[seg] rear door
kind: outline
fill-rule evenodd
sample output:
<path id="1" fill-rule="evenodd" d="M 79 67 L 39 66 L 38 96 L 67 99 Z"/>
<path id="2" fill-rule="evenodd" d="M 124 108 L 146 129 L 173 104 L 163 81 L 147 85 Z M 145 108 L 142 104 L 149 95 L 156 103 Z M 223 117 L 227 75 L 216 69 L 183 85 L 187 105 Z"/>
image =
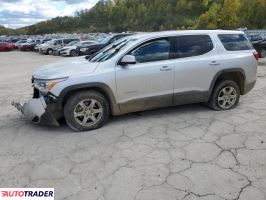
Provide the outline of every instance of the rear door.
<path id="1" fill-rule="evenodd" d="M 175 54 L 176 60 L 175 69 L 174 92 L 174 102 L 176 105 L 186 103 L 200 102 L 204 101 L 208 98 L 208 94 L 210 86 L 214 76 L 218 70 L 220 64 L 219 59 L 215 45 L 214 40 L 211 36 L 206 34 L 207 35 L 184 35 L 176 37 L 176 49 Z"/>

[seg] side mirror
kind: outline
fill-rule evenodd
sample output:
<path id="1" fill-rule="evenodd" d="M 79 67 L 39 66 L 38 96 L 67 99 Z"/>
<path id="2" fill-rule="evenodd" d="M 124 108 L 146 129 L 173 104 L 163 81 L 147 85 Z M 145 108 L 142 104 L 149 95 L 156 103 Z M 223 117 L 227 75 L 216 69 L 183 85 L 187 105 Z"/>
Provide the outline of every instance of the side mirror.
<path id="1" fill-rule="evenodd" d="M 136 64 L 136 60 L 135 56 L 129 55 L 125 55 L 121 60 L 119 63 L 122 67 L 123 66 L 131 64 Z"/>

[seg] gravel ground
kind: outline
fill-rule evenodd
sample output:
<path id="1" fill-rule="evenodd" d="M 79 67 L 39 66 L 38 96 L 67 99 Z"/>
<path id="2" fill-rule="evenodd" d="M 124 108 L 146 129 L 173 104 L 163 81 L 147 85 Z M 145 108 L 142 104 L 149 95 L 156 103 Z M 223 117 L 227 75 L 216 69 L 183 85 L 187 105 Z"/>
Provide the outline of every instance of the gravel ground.
<path id="1" fill-rule="evenodd" d="M 257 85 L 253 91 L 241 99 L 239 107 L 234 110 L 223 112 L 214 112 L 202 105 L 189 105 L 150 111 L 116 117 L 112 117 L 106 126 L 98 130 L 82 133 L 74 133 L 65 125 L 58 127 L 49 127 L 37 126 L 27 123 L 15 109 L 9 104 L 13 100 L 25 100 L 31 97 L 32 90 L 30 81 L 32 69 L 38 66 L 67 58 L 61 58 L 50 56 L 42 56 L 35 53 L 23 52 L 0 53 L 0 139 L 0 187 L 55 187 L 56 199 L 77 200 L 173 200 L 181 199 L 188 200 L 266 200 L 266 61 L 261 61 L 259 68 Z"/>

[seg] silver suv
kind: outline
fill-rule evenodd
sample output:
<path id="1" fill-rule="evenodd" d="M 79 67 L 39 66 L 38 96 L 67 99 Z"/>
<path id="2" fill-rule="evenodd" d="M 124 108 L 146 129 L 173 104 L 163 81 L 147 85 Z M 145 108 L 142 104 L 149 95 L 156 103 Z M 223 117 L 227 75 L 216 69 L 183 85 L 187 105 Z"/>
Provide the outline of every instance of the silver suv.
<path id="1" fill-rule="evenodd" d="M 66 39 L 54 39 L 47 42 L 43 44 L 39 45 L 39 53 L 44 54 L 51 54 L 57 49 L 62 48 L 71 42 L 76 41 L 80 41 L 79 39 L 75 38 L 73 39 L 70 38 Z"/>
<path id="2" fill-rule="evenodd" d="M 27 103 L 23 104 L 12 102 L 32 122 L 59 125 L 57 120 L 64 117 L 68 125 L 75 131 L 84 131 L 99 128 L 105 123 L 110 115 L 120 115 L 126 113 L 175 105 L 205 102 L 211 108 L 215 110 L 228 110 L 237 107 L 241 95 L 248 93 L 255 85 L 256 79 L 258 55 L 243 32 L 218 30 L 210 31 L 174 31 L 139 34 L 127 37 L 119 40 L 105 48 L 96 55 L 88 60 L 83 57 L 68 60 L 64 62 L 52 64 L 36 70 L 33 74 L 32 81 L 34 88 L 34 97 Z"/>

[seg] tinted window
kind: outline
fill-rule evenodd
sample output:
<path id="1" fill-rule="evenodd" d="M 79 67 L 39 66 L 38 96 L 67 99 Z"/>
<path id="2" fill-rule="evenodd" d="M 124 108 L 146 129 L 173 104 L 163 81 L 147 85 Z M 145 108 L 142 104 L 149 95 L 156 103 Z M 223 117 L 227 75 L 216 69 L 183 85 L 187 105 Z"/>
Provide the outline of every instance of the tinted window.
<path id="1" fill-rule="evenodd" d="M 64 39 L 64 44 L 67 44 L 74 41 L 78 41 L 78 39 Z"/>
<path id="2" fill-rule="evenodd" d="M 157 61 L 165 60 L 169 59 L 170 45 L 170 43 L 168 39 L 158 39 L 160 40 L 155 40 L 145 43 L 131 52 L 130 54 L 135 56 L 138 63 L 152 62 Z"/>
<path id="3" fill-rule="evenodd" d="M 219 34 L 218 36 L 226 50 L 229 51 L 249 50 L 253 49 L 252 45 L 251 44 L 247 38 L 242 34 Z"/>
<path id="4" fill-rule="evenodd" d="M 205 54 L 209 52 L 213 49 L 213 44 L 211 38 L 207 35 L 185 35 L 183 36 L 178 36 L 177 44 L 177 48 L 175 57 L 179 58 L 183 58 L 188 57 L 197 56 Z"/>
<path id="5" fill-rule="evenodd" d="M 62 40 L 56 40 L 54 43 L 54 45 L 58 45 L 62 44 Z"/>

